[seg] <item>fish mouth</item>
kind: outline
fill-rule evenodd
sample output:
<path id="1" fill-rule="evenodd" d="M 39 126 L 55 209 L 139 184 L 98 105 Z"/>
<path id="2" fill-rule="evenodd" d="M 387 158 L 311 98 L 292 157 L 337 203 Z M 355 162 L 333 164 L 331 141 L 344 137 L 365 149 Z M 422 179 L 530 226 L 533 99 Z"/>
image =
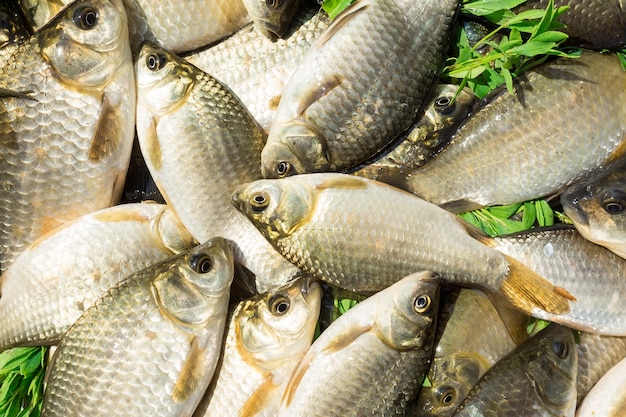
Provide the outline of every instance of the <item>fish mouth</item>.
<path id="1" fill-rule="evenodd" d="M 571 196 L 567 199 L 564 193 L 561 199 L 562 206 L 566 215 L 571 218 L 573 222 L 582 226 L 589 226 L 589 220 L 585 212 L 580 206 L 579 199 Z"/>
<path id="2" fill-rule="evenodd" d="M 264 35 L 268 38 L 273 42 L 275 42 L 284 35 L 286 31 L 286 27 L 281 27 L 280 25 L 276 25 L 265 21 L 259 26 Z"/>

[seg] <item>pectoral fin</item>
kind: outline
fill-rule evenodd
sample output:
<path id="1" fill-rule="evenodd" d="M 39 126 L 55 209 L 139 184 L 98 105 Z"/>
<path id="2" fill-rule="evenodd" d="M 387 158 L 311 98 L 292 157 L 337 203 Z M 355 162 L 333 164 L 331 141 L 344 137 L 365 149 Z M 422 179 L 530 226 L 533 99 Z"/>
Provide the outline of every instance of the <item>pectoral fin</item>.
<path id="1" fill-rule="evenodd" d="M 117 150 L 124 136 L 123 121 L 123 116 L 121 113 L 121 99 L 118 95 L 104 94 L 102 100 L 100 116 L 97 122 L 89 151 L 89 160 L 93 162 L 98 162 L 111 155 Z"/>
<path id="2" fill-rule="evenodd" d="M 199 387 L 205 373 L 207 369 L 205 364 L 204 353 L 205 349 L 199 346 L 198 338 L 194 337 L 191 342 L 189 350 L 184 364 L 172 392 L 172 398 L 175 403 L 179 404 L 185 401 L 196 392 Z"/>

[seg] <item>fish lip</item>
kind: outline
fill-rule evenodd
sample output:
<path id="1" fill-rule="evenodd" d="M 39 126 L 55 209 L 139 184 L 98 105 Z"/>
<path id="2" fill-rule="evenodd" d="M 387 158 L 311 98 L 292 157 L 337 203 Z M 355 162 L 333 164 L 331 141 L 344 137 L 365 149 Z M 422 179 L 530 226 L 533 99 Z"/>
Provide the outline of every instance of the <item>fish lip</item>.
<path id="1" fill-rule="evenodd" d="M 300 289 L 302 294 L 306 296 L 310 293 L 312 289 L 319 286 L 319 284 L 318 280 L 314 277 L 309 275 L 304 275 L 306 276 L 301 276 L 301 280 Z"/>
<path id="2" fill-rule="evenodd" d="M 280 25 L 276 25 L 266 21 L 263 21 L 261 25 L 261 29 L 264 33 L 272 42 L 276 42 L 278 39 L 283 37 L 288 28 Z"/>
<path id="3" fill-rule="evenodd" d="M 585 213 L 580 206 L 578 198 L 573 196 L 568 196 L 564 193 L 561 198 L 561 203 L 563 207 L 565 213 L 576 223 L 580 225 L 589 226 L 589 221 L 588 217 Z"/>

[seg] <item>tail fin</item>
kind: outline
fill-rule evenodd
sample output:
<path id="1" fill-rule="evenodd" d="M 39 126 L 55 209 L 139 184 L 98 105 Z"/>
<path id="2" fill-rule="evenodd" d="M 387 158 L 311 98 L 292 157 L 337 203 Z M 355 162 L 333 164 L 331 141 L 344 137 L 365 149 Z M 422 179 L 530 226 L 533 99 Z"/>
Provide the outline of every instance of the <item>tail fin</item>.
<path id="1" fill-rule="evenodd" d="M 577 299 L 563 288 L 554 285 L 541 276 L 536 273 L 520 262 L 508 255 L 504 255 L 509 264 L 509 273 L 502 283 L 500 290 L 514 306 L 531 315 L 534 309 L 540 309 L 551 314 L 560 315 L 569 313 L 571 309 L 569 302 Z"/>

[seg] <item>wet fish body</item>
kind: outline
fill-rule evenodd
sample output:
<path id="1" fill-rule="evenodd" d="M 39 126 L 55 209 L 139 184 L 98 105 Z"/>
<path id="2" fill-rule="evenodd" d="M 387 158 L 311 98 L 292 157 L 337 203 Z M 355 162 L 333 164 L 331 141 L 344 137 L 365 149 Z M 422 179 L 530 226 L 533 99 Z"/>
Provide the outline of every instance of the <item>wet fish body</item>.
<path id="1" fill-rule="evenodd" d="M 125 13 L 121 0 L 80 0 L 68 7 L 47 26 L 18 46 L 6 65 L 0 68 L 0 89 L 16 93 L 0 98 L 0 220 L 0 261 L 3 271 L 22 250 L 40 236 L 66 222 L 91 212 L 116 204 L 120 199 L 130 155 L 134 130 L 135 89 Z"/>
<path id="2" fill-rule="evenodd" d="M 275 116 L 282 92 L 289 79 L 311 45 L 331 22 L 328 16 L 317 7 L 303 7 L 293 23 L 294 29 L 283 39 L 278 39 L 274 42 L 262 35 L 253 24 L 249 24 L 227 39 L 209 48 L 194 52 L 184 58 L 222 82 L 236 94 L 264 130 L 268 131 Z"/>
<path id="3" fill-rule="evenodd" d="M 486 295 L 477 290 L 461 289 L 455 300 L 440 314 L 438 327 L 445 326 L 440 337 L 436 338 L 433 359 L 427 376 L 429 384 L 421 389 L 413 415 L 440 417 L 451 416 L 483 374 L 500 359 L 514 350 L 516 346 L 497 312 Z M 442 324 L 442 316 L 446 317 Z"/>
<path id="4" fill-rule="evenodd" d="M 439 298 L 439 281 L 430 272 L 419 272 L 411 275 L 360 303 L 341 316 L 329 326 L 311 346 L 302 359 L 292 376 L 282 401 L 278 416 L 353 416 L 372 415 L 389 416 L 404 415 L 406 406 L 416 395 L 427 368 L 431 353 Z"/>
<path id="5" fill-rule="evenodd" d="M 257 289 L 262 291 L 288 282 L 299 270 L 282 258 L 247 219 L 232 206 L 229 197 L 237 185 L 260 178 L 260 155 L 265 139 L 264 133 L 238 99 L 217 80 L 176 56 L 157 46 L 147 43 L 142 47 L 137 64 L 138 93 L 137 114 L 137 129 L 140 146 L 149 170 L 164 198 L 194 237 L 201 242 L 217 234 L 234 242 L 237 261 L 257 275 Z"/>
<path id="6" fill-rule="evenodd" d="M 230 283 L 233 278 L 233 258 L 226 240 L 215 238 L 189 251 L 145 269 L 111 290 L 83 315 L 66 333 L 56 353 L 44 399 L 42 416 L 170 416 L 191 415 L 212 377 L 219 353 L 226 318 Z"/>
<path id="7" fill-rule="evenodd" d="M 626 307 L 622 301 L 625 296 L 626 261 L 604 248 L 587 241 L 572 227 L 537 229 L 521 233 L 494 238 L 494 248 L 520 261 L 555 285 L 566 289 L 577 300 L 570 303 L 571 312 L 560 315 L 553 315 L 535 310 L 530 313 L 535 317 L 560 323 L 582 331 L 610 336 L 626 336 Z"/>
<path id="8" fill-rule="evenodd" d="M 579 408 L 576 413 L 576 417 L 589 417 L 593 416 L 618 417 L 623 415 L 626 404 L 626 392 L 624 389 L 626 382 L 625 378 L 626 372 L 626 359 L 623 359 L 606 373 L 596 385 L 589 393 Z"/>
<path id="9" fill-rule="evenodd" d="M 615 55 L 584 52 L 579 59 L 557 59 L 520 75 L 516 95 L 511 95 L 505 90 L 492 98 L 461 125 L 445 150 L 423 167 L 403 173 L 393 180 L 393 184 L 455 212 L 465 211 L 485 206 L 512 204 L 558 193 L 571 184 L 605 165 L 622 154 L 626 135 L 626 110 L 619 98 L 626 90 L 626 75 Z"/>
<path id="10" fill-rule="evenodd" d="M 576 385 L 577 353 L 573 333 L 569 328 L 552 324 L 531 338 L 497 363 L 486 372 L 456 412 L 455 417 L 474 416 L 478 415 L 486 417 L 535 415 L 545 416 L 574 417 L 576 402 Z"/>
<path id="11" fill-rule="evenodd" d="M 578 231 L 588 240 L 605 247 L 625 259 L 626 256 L 626 159 L 620 159 L 596 174 L 589 179 L 576 184 L 567 189 L 561 196 L 561 201 L 565 214 L 569 216 Z"/>
<path id="12" fill-rule="evenodd" d="M 276 416 L 282 396 L 293 370 L 311 344 L 316 324 L 319 314 L 322 291 L 320 285 L 309 278 L 298 278 L 291 283 L 239 303 L 230 318 L 223 349 L 214 380 L 207 392 L 203 401 L 194 414 L 195 417 L 224 416 Z"/>
<path id="13" fill-rule="evenodd" d="M 2 275 L 0 291 L 0 351 L 10 347 L 55 344 L 73 323 L 99 298 L 109 289 L 130 275 L 167 258 L 195 246 L 196 242 L 165 205 L 144 203 L 116 206 L 83 216 L 43 236 L 20 255 L 10 269 Z"/>
<path id="14" fill-rule="evenodd" d="M 451 213 L 408 193 L 378 182 L 345 174 L 331 173 L 297 175 L 275 180 L 260 180 L 238 187 L 233 194 L 233 204 L 246 215 L 283 256 L 306 272 L 334 285 L 356 292 L 371 292 L 381 290 L 414 271 L 428 269 L 440 274 L 447 282 L 463 286 L 478 287 L 489 293 L 500 292 L 517 307 L 527 312 L 539 305 L 552 312 L 569 310 L 566 292 L 560 291 L 516 261 L 481 243 L 476 237 L 491 245 L 490 240 Z"/>
<path id="15" fill-rule="evenodd" d="M 242 0 L 255 25 L 257 30 L 261 32 L 264 36 L 273 41 L 284 36 L 287 32 L 294 16 L 300 7 L 301 0 L 279 0 L 275 1 L 259 0 Z"/>
<path id="16" fill-rule="evenodd" d="M 439 74 L 448 45 L 459 2 L 454 0 L 403 0 L 391 2 L 383 0 L 359 0 L 350 6 L 336 18 L 309 50 L 285 88 L 262 155 L 264 177 L 274 178 L 301 173 L 341 170 L 354 167 L 378 153 L 415 122 Z M 358 46 L 353 39 L 360 39 Z"/>

